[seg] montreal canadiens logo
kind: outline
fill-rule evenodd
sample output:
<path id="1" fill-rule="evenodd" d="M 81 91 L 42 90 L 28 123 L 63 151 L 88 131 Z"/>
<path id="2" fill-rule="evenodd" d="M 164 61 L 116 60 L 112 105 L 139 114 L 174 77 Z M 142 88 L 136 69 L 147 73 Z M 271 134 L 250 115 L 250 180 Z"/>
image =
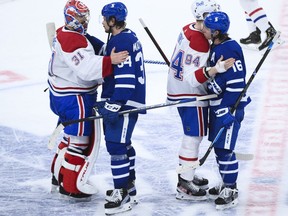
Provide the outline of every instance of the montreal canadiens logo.
<path id="1" fill-rule="evenodd" d="M 77 9 L 82 10 L 88 10 L 87 6 L 81 2 L 77 1 L 75 5 Z"/>

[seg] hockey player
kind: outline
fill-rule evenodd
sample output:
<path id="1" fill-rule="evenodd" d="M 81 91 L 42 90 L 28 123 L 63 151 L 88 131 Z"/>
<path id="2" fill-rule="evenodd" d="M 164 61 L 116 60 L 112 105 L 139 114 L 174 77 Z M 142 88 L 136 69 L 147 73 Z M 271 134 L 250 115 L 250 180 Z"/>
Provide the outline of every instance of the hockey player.
<path id="1" fill-rule="evenodd" d="M 49 63 L 48 80 L 50 95 L 50 108 L 59 118 L 59 122 L 63 122 L 76 119 L 88 117 L 94 115 L 93 110 L 93 106 L 96 101 L 97 88 L 102 82 L 102 77 L 109 76 L 112 72 L 112 64 L 117 64 L 122 62 L 126 59 L 128 55 L 127 51 L 117 53 L 111 52 L 111 56 L 98 56 L 103 48 L 103 42 L 94 37 L 90 36 L 86 31 L 88 26 L 90 13 L 88 7 L 80 1 L 76 0 L 69 0 L 64 7 L 64 11 L 65 25 L 57 30 L 53 43 L 52 51 L 52 56 Z M 82 200 L 91 196 L 96 190 L 88 180 L 89 174 L 93 165 L 90 162 L 94 160 L 97 154 L 94 140 L 93 139 L 101 134 L 94 134 L 98 130 L 99 125 L 90 121 L 88 122 L 83 122 L 65 127 L 63 139 L 59 145 L 51 166 L 52 176 L 52 191 L 59 186 L 59 192 L 70 197 Z M 89 157 L 95 157 L 91 160 L 87 161 Z"/>
<path id="2" fill-rule="evenodd" d="M 206 83 L 209 77 L 213 76 L 218 72 L 223 72 L 228 68 L 233 65 L 234 60 L 230 59 L 225 62 L 220 62 L 214 67 L 209 69 L 205 67 L 209 54 L 210 45 L 208 40 L 204 36 L 202 32 L 203 26 L 203 20 L 208 13 L 219 9 L 219 5 L 213 0 L 197 0 L 192 3 L 192 13 L 197 22 L 191 23 L 183 27 L 173 53 L 168 73 L 167 92 L 167 100 L 172 102 L 177 100 L 186 99 L 207 94 Z M 181 104 L 177 109 L 182 122 L 183 132 L 182 144 L 179 150 L 179 161 L 180 173 L 178 177 L 177 191 L 176 198 L 188 200 L 203 200 L 207 199 L 205 188 L 208 189 L 208 180 L 197 176 L 194 169 L 187 169 L 193 162 L 198 160 L 199 146 L 203 138 L 207 133 L 208 105 L 208 101 L 198 101 L 194 102 Z"/>
<path id="3" fill-rule="evenodd" d="M 145 70 L 143 60 L 143 55 L 142 46 L 135 33 L 126 27 L 126 17 L 128 12 L 126 6 L 120 2 L 113 2 L 104 6 L 102 10 L 103 21 L 102 23 L 106 33 L 108 33 L 108 38 L 106 56 L 112 52 L 112 48 L 115 47 L 117 51 L 128 50 L 129 56 L 126 61 L 120 64 L 113 66 L 113 76 L 105 77 L 101 97 L 104 103 L 99 103 L 98 107 L 99 113 L 103 116 L 105 140 L 107 150 L 110 155 L 112 176 L 113 176 L 114 189 L 106 191 L 106 202 L 104 206 L 106 214 L 113 214 L 129 210 L 131 209 L 131 203 L 134 199 L 136 194 L 135 181 L 135 159 L 136 153 L 131 141 L 132 134 L 138 118 L 138 113 L 133 113 L 122 115 L 118 115 L 119 111 L 125 110 L 138 107 L 145 106 L 146 84 Z M 146 113 L 144 110 L 142 113 Z"/>
<path id="4" fill-rule="evenodd" d="M 208 82 L 208 89 L 210 93 L 214 93 L 218 95 L 218 98 L 210 100 L 209 123 L 209 141 L 213 141 L 221 128 L 224 127 L 223 133 L 221 135 L 214 145 L 214 151 L 216 156 L 216 160 L 219 166 L 219 171 L 223 181 L 220 187 L 214 187 L 209 190 L 209 196 L 215 198 L 216 209 L 225 209 L 237 205 L 238 201 L 238 190 L 236 185 L 238 173 L 238 163 L 234 151 L 237 139 L 239 129 L 244 118 L 244 107 L 252 100 L 247 96 L 243 97 L 234 114 L 230 112 L 230 110 L 236 102 L 246 84 L 245 78 L 246 74 L 246 69 L 245 62 L 241 47 L 236 41 L 229 38 L 227 31 L 228 31 L 230 23 L 228 15 L 223 12 L 212 12 L 204 19 L 204 27 L 203 31 L 207 39 L 212 39 L 213 43 L 211 46 L 209 61 L 210 66 L 214 66 L 218 60 L 224 57 L 224 59 L 232 57 L 236 60 L 233 67 L 228 70 L 224 73 L 219 73 Z"/>
<path id="5" fill-rule="evenodd" d="M 272 40 L 275 35 L 276 35 L 276 31 L 269 21 L 267 16 L 263 8 L 259 6 L 258 1 L 259 0 L 240 0 L 240 3 L 245 12 L 246 19 L 250 33 L 248 37 L 240 39 L 240 43 L 245 44 L 257 44 L 261 45 L 257 48 L 261 50 L 267 47 Z M 265 32 L 266 36 L 264 41 L 262 43 L 261 34 L 263 32 Z"/>

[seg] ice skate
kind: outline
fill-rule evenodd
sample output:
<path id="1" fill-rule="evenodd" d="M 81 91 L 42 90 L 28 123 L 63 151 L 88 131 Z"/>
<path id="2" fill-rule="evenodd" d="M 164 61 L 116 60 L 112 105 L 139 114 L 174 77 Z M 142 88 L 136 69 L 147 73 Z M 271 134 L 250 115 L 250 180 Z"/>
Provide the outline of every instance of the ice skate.
<path id="1" fill-rule="evenodd" d="M 208 195 L 209 199 L 215 200 L 216 199 L 217 199 L 220 194 L 220 193 L 223 188 L 223 187 L 222 185 L 218 185 L 218 186 L 213 187 L 208 190 Z"/>
<path id="2" fill-rule="evenodd" d="M 135 186 L 135 182 L 134 180 L 128 183 L 128 188 L 127 188 L 129 196 L 130 196 L 130 203 L 133 204 L 138 204 L 138 200 L 136 198 L 137 191 Z M 113 191 L 114 190 L 107 190 L 106 192 L 106 196 L 105 200 L 108 201 L 109 201 L 109 199 Z"/>
<path id="3" fill-rule="evenodd" d="M 65 190 L 61 185 L 59 188 L 59 191 L 61 195 L 64 199 L 67 199 L 74 202 L 87 202 L 91 201 L 91 196 L 93 195 L 89 194 L 81 193 L 82 192 L 78 193 L 70 193 Z"/>
<path id="4" fill-rule="evenodd" d="M 266 38 L 262 44 L 258 47 L 259 51 L 263 50 L 264 48 L 268 47 L 268 46 L 273 39 L 277 32 L 272 26 L 270 27 L 266 30 Z"/>
<path id="5" fill-rule="evenodd" d="M 245 49 L 259 52 L 259 50 L 262 55 L 264 54 L 266 50 L 265 48 L 267 48 L 272 40 L 271 40 L 266 47 L 262 48 L 261 46 L 265 43 L 263 42 L 259 47 L 259 44 L 248 44 L 250 45 L 241 44 L 241 47 Z M 272 47 L 271 51 L 272 51 L 279 48 L 279 47 L 285 43 L 285 41 L 279 36 L 278 39 L 276 39 Z M 281 32 L 279 32 L 279 34 L 280 36 Z"/>
<path id="6" fill-rule="evenodd" d="M 106 215 L 112 215 L 118 213 L 124 212 L 132 209 L 130 202 L 130 198 L 127 189 L 126 189 L 120 188 L 122 189 L 114 189 L 110 195 L 107 200 L 108 200 L 106 204 L 104 206 Z"/>
<path id="7" fill-rule="evenodd" d="M 209 188 L 208 185 L 209 182 L 208 179 L 201 177 L 200 177 L 196 175 L 194 175 L 194 177 L 192 181 L 195 185 L 204 190 L 207 190 Z"/>
<path id="8" fill-rule="evenodd" d="M 234 188 L 224 187 L 221 191 L 218 197 L 215 201 L 217 211 L 218 210 L 222 210 L 234 207 L 238 204 L 238 189 Z"/>
<path id="9" fill-rule="evenodd" d="M 255 28 L 257 29 L 251 33 L 250 34 L 247 38 L 241 38 L 240 41 L 241 44 L 246 44 L 244 45 L 253 44 L 260 44 L 262 42 L 261 39 L 261 32 L 259 28 Z"/>
<path id="10" fill-rule="evenodd" d="M 203 200 L 207 200 L 206 191 L 200 188 L 193 183 L 193 181 L 188 181 L 184 179 L 181 178 L 179 174 L 178 179 L 177 190 L 176 199 L 184 200 L 199 201 Z"/>

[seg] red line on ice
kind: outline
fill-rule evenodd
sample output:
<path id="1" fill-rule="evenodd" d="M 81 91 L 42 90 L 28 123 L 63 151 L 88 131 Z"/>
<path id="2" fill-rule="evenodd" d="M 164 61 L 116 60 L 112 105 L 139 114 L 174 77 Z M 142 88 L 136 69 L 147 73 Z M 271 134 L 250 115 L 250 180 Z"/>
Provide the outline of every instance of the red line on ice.
<path id="1" fill-rule="evenodd" d="M 287 150 L 287 144 L 288 119 L 287 115 L 288 107 L 288 79 L 286 65 L 288 65 L 288 49 L 281 48 L 281 50 L 276 50 L 270 53 L 267 60 L 270 61 L 271 67 L 266 83 L 267 89 L 264 95 L 264 107 L 262 107 L 262 116 L 255 151 L 255 158 L 253 162 L 250 182 L 248 186 L 247 195 L 248 193 L 245 215 L 250 215 L 275 216 L 277 213 L 279 198 L 283 191 L 279 183 L 287 167 L 285 167 L 285 153 Z M 283 8 L 279 17 L 282 32 L 288 32 L 288 19 L 283 18 L 285 14 L 284 8 L 288 9 L 288 2 L 283 0 L 282 1 Z M 281 46 L 288 46 L 288 35 L 282 34 L 281 37 L 287 42 Z"/>

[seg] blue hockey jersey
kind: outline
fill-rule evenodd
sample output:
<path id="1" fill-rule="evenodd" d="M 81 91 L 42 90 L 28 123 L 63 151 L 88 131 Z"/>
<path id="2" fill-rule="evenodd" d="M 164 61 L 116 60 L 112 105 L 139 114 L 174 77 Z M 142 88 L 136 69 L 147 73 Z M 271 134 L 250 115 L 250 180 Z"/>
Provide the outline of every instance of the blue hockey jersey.
<path id="1" fill-rule="evenodd" d="M 143 55 L 142 46 L 135 33 L 129 29 L 125 29 L 120 33 L 114 36 L 112 36 L 107 45 L 106 51 L 106 55 L 110 55 L 111 51 L 115 47 L 115 52 L 127 50 L 129 52 L 129 56 L 126 61 L 122 63 L 117 65 L 113 65 L 113 76 L 107 77 L 104 80 L 101 97 L 103 99 L 109 99 L 112 101 L 120 102 L 123 105 L 122 110 L 125 110 L 145 106 L 146 90 L 146 79 L 145 74 L 144 59 Z M 141 112 L 145 114 L 145 111 Z"/>
<path id="2" fill-rule="evenodd" d="M 214 93 L 218 95 L 218 98 L 210 100 L 210 106 L 212 110 L 215 110 L 226 107 L 233 107 L 242 91 L 246 85 L 246 67 L 243 53 L 241 48 L 235 40 L 229 39 L 223 42 L 219 45 L 212 45 L 210 53 L 209 62 L 209 66 L 214 66 L 222 55 L 224 58 L 224 60 L 230 58 L 230 57 L 235 59 L 234 65 L 224 73 L 218 73 L 208 84 L 208 90 L 210 93 Z M 238 108 L 243 108 L 251 101 L 250 97 L 244 96 L 239 104 Z"/>
<path id="3" fill-rule="evenodd" d="M 210 100 L 209 126 L 209 130 L 208 141 L 214 141 L 220 130 L 223 126 L 223 120 L 216 115 L 216 111 L 223 108 L 227 108 L 231 109 L 235 104 L 238 98 L 246 85 L 246 67 L 243 53 L 241 48 L 237 42 L 229 38 L 218 45 L 212 45 L 210 54 L 209 61 L 210 66 L 214 66 L 222 55 L 224 58 L 224 60 L 231 57 L 235 59 L 234 65 L 224 73 L 219 73 L 210 81 L 209 81 L 207 86 L 210 93 L 216 93 L 218 96 L 218 98 Z M 243 108 L 251 101 L 250 97 L 245 95 L 241 100 L 235 112 L 233 113 L 235 117 L 235 121 L 230 128 L 225 130 L 214 144 L 214 147 L 228 149 L 233 150 L 235 147 L 239 129 L 244 118 L 245 113 Z"/>
<path id="4" fill-rule="evenodd" d="M 93 36 L 92 36 L 87 33 L 86 35 L 85 33 L 85 36 L 89 41 L 92 45 L 94 49 L 95 53 L 95 55 L 104 55 L 105 53 L 104 54 L 105 48 L 104 50 L 105 46 L 104 42 L 103 42 L 97 38 Z"/>

